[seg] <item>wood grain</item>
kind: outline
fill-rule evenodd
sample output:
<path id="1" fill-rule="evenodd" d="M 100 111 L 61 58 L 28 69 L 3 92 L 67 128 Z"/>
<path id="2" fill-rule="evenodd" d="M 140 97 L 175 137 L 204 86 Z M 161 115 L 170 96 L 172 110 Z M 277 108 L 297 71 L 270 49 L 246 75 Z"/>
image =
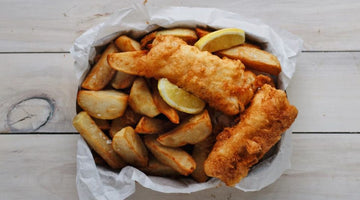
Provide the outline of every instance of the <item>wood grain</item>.
<path id="1" fill-rule="evenodd" d="M 0 186 L 0 199 L 10 199 L 14 200 L 29 199 L 77 199 L 77 195 L 75 183 L 76 167 L 76 142 L 79 135 L 0 135 Z"/>
<path id="2" fill-rule="evenodd" d="M 342 52 L 332 53 L 303 53 L 298 60 L 297 70 L 293 79 L 287 91 L 290 102 L 298 108 L 299 112 L 298 117 L 293 126 L 293 132 L 360 132 L 360 128 L 359 124 L 360 118 L 360 92 L 359 88 L 360 84 L 360 53 Z"/>
<path id="3" fill-rule="evenodd" d="M 282 199 L 303 200 L 306 194 L 306 199 L 347 199 L 354 200 L 360 198 L 358 190 L 360 183 L 360 172 L 358 168 L 360 162 L 358 158 L 360 134 L 302 134 L 293 136 L 293 147 L 292 167 L 278 181 L 259 192 L 244 193 L 236 189 L 225 187 L 216 188 L 189 194 L 166 194 L 155 192 L 137 185 L 136 193 L 129 197 L 129 199 L 145 199 L 149 197 L 153 199 L 182 199 L 186 198 L 199 199 Z M 75 160 L 77 135 L 0 135 L 0 181 L 0 199 L 78 199 L 75 187 Z"/>
<path id="4" fill-rule="evenodd" d="M 293 132 L 360 132 L 360 128 L 358 124 L 360 117 L 358 114 L 360 111 L 360 92 L 359 88 L 360 82 L 360 53 L 356 52 L 333 52 L 319 53 L 303 53 L 298 59 L 297 70 L 293 79 L 287 91 L 291 103 L 298 107 L 299 114 L 293 126 Z M 52 118 L 43 126 L 35 132 L 74 132 L 71 122 L 75 114 L 75 98 L 77 87 L 74 75 L 72 59 L 68 54 L 0 54 L 0 58 L 7 67 L 0 68 L 0 85 L 2 85 L 0 92 L 0 112 L 5 114 L 0 115 L 0 132 L 30 132 L 34 130 L 24 128 L 22 131 L 16 130 L 11 130 L 8 125 L 6 112 L 7 114 L 13 105 L 22 100 L 34 96 L 43 96 L 54 101 L 55 109 Z M 31 124 L 27 115 L 23 115 L 15 119 L 14 122 L 26 117 L 22 124 Z M 38 105 L 30 105 L 41 107 L 40 101 Z M 47 107 L 41 106 L 46 111 Z M 10 81 L 7 77 L 12 77 Z"/>
<path id="5" fill-rule="evenodd" d="M 333 0 L 315 1 L 309 0 L 296 1 L 276 0 L 265 1 L 257 0 L 246 0 L 241 2 L 230 0 L 223 0 L 220 4 L 218 0 L 208 0 L 205 5 L 202 0 L 194 0 L 190 1 L 182 0 L 173 1 L 163 0 L 151 0 L 146 3 L 147 6 L 172 6 L 205 7 L 213 7 L 239 13 L 247 17 L 254 17 L 259 19 L 272 26 L 281 28 L 291 32 L 303 38 L 305 42 L 305 48 L 309 50 L 359 50 L 360 42 L 358 36 L 360 33 L 360 13 L 358 12 L 360 8 L 360 2 L 357 0 L 348 0 L 340 2 Z M 9 0 L 1 0 L 0 15 L 0 44 L 0 52 L 25 52 L 68 51 L 73 43 L 74 39 L 81 35 L 84 31 L 108 18 L 113 13 L 122 8 L 131 7 L 132 2 L 144 2 L 144 0 L 128 1 L 109 0 L 107 1 L 85 0 L 77 0 L 51 1 L 39 0 L 35 1 L 17 0 L 16 2 Z"/>
<path id="6" fill-rule="evenodd" d="M 1 87 L 0 94 L 0 126 L 0 132 L 29 132 L 33 131 L 42 132 L 74 132 L 75 130 L 72 126 L 71 122 L 76 113 L 76 105 L 75 101 L 76 97 L 77 87 L 73 65 L 73 60 L 69 54 L 0 54 L 0 59 L 4 67 L 0 67 L 0 83 Z"/>

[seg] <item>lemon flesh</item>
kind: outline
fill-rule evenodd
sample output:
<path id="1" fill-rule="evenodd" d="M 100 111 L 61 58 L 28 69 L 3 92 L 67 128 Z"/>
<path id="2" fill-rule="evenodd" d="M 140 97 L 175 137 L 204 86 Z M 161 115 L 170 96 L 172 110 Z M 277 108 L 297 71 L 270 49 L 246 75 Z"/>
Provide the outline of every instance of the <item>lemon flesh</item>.
<path id="1" fill-rule="evenodd" d="M 160 95 L 167 104 L 176 109 L 182 112 L 184 112 L 190 114 L 195 114 L 201 112 L 204 108 L 206 103 L 199 98 L 173 84 L 165 78 L 161 78 L 158 82 L 158 88 Z"/>
<path id="2" fill-rule="evenodd" d="M 212 32 L 199 39 L 194 45 L 195 46 L 199 48 L 200 50 L 205 51 L 213 52 L 230 48 L 244 43 L 245 41 L 245 33 L 242 29 L 232 28 L 228 28 Z"/>

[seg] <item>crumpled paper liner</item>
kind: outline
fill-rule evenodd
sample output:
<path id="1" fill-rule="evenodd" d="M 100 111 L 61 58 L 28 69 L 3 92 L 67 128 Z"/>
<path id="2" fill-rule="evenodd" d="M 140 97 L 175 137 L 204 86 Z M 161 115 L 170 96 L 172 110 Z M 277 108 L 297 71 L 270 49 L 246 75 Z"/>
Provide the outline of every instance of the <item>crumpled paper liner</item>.
<path id="1" fill-rule="evenodd" d="M 302 47 L 301 39 L 285 31 L 279 30 L 275 31 L 258 20 L 246 18 L 237 14 L 217 9 L 209 8 L 168 7 L 164 8 L 147 7 L 136 3 L 132 8 L 121 9 L 104 22 L 88 30 L 77 39 L 71 49 L 71 53 L 75 61 L 76 76 L 79 86 L 90 68 L 90 63 L 95 57 L 97 47 L 103 46 L 121 34 L 126 34 L 132 37 L 137 38 L 160 27 L 168 28 L 175 27 L 186 27 L 207 26 L 218 29 L 234 27 L 243 29 L 246 33 L 246 38 L 259 42 L 270 52 L 277 56 L 282 66 L 282 71 L 279 76 L 278 83 L 279 88 L 285 90 L 295 71 L 296 58 Z M 135 192 L 135 181 L 147 188 L 164 193 L 189 193 L 215 187 L 222 184 L 220 180 L 213 178 L 205 183 L 198 183 L 190 178 L 184 178 L 176 180 L 162 177 L 148 176 L 135 168 L 128 166 L 118 172 L 95 165 L 90 149 L 81 137 L 78 142 L 77 159 L 77 173 L 76 180 L 79 199 L 96 199 L 101 200 L 124 199 Z M 287 130 L 278 144 L 274 154 L 253 167 L 246 178 L 239 182 L 235 187 L 243 191 L 258 191 L 272 183 L 279 178 L 284 171 L 290 167 L 291 146 L 291 130 Z"/>

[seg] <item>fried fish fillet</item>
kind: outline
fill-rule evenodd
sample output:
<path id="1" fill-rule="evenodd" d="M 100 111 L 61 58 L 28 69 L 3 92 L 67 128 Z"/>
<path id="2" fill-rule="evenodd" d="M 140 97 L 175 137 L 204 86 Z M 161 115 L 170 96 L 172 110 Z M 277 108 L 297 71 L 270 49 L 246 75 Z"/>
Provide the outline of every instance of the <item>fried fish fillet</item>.
<path id="1" fill-rule="evenodd" d="M 266 83 L 255 95 L 250 105 L 241 116 L 240 122 L 234 127 L 225 129 L 217 136 L 217 140 L 212 150 L 204 164 L 205 172 L 208 176 L 219 178 L 229 186 L 235 185 L 248 174 L 249 168 L 258 162 L 270 148 L 280 140 L 282 134 L 288 129 L 295 119 L 297 115 L 297 111 L 296 107 L 289 104 L 285 92 L 274 88 Z"/>
<path id="2" fill-rule="evenodd" d="M 223 59 L 206 51 L 202 51 L 178 38 L 173 36 L 157 36 L 153 43 L 152 49 L 148 52 L 142 51 L 115 53 L 108 56 L 108 62 L 111 67 L 117 70 L 130 74 L 157 78 L 166 78 L 174 84 L 197 96 L 207 102 L 212 107 L 229 115 L 235 115 L 245 110 L 245 106 L 250 102 L 257 88 L 270 81 L 270 78 L 262 75 L 257 76 L 249 71 L 245 71 L 245 67 L 239 60 Z"/>

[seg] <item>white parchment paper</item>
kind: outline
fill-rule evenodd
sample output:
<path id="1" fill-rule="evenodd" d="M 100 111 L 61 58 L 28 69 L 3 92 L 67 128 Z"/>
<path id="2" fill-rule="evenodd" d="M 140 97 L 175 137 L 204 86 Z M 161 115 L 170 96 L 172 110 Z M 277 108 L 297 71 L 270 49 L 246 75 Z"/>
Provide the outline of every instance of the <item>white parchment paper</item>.
<path id="1" fill-rule="evenodd" d="M 135 4 L 133 7 L 119 10 L 102 23 L 88 30 L 77 39 L 71 49 L 71 53 L 75 60 L 76 75 L 79 85 L 89 69 L 96 52 L 96 47 L 100 47 L 122 34 L 127 34 L 132 37 L 137 38 L 160 27 L 170 28 L 175 27 L 186 27 L 207 26 L 218 29 L 234 27 L 243 29 L 246 33 L 246 37 L 261 43 L 265 49 L 278 57 L 283 70 L 279 76 L 278 87 L 285 90 L 295 71 L 296 58 L 302 47 L 301 39 L 285 31 L 280 30 L 276 31 L 258 20 L 246 18 L 237 14 L 221 10 L 209 8 L 170 7 L 164 8 L 146 7 L 141 4 Z M 164 193 L 189 193 L 215 187 L 223 183 L 214 177 L 205 183 L 198 183 L 189 178 L 175 180 L 167 178 L 149 176 L 130 166 L 124 168 L 119 172 L 96 166 L 89 148 L 81 137 L 78 142 L 77 159 L 77 187 L 79 199 L 115 200 L 124 199 L 135 192 L 135 181 L 147 188 Z M 274 154 L 252 168 L 248 176 L 234 187 L 243 191 L 257 191 L 269 185 L 279 178 L 284 171 L 290 167 L 291 146 L 291 130 L 288 130 L 283 136 L 276 149 Z"/>

